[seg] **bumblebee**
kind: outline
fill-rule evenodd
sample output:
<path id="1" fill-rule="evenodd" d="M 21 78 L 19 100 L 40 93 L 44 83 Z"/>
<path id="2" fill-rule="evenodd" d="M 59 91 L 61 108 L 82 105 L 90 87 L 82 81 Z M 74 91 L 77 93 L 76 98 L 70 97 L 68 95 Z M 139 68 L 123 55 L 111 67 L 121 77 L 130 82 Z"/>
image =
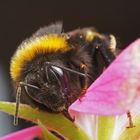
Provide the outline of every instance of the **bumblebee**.
<path id="1" fill-rule="evenodd" d="M 63 30 L 62 23 L 58 22 L 59 23 L 52 24 L 46 27 L 41 28 L 28 39 L 22 42 L 20 46 L 17 49 L 11 60 L 10 71 L 11 77 L 13 81 L 15 89 L 17 90 L 16 100 L 17 106 L 16 105 L 15 125 L 17 122 L 18 111 L 20 100 L 24 103 L 28 104 L 34 107 L 42 108 L 48 111 L 56 113 L 60 112 L 68 116 L 68 107 L 77 99 L 84 95 L 85 91 L 91 84 L 115 58 L 116 40 L 113 35 L 102 34 L 97 32 L 94 28 L 90 27 L 81 29 L 77 29 L 70 32 L 64 33 Z"/>

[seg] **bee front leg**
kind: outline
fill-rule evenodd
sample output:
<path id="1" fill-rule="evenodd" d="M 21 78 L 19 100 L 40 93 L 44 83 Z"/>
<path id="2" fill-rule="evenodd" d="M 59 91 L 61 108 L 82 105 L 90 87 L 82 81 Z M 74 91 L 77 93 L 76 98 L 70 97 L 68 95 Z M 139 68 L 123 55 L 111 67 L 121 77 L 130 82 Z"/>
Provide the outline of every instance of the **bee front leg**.
<path id="1" fill-rule="evenodd" d="M 113 52 L 115 49 L 112 51 L 111 47 L 113 43 L 110 42 L 112 42 L 110 38 L 108 37 L 110 36 L 105 35 L 102 35 L 98 36 L 91 42 L 89 47 L 91 56 L 92 56 L 92 62 L 94 70 L 95 79 L 103 72 L 105 68 L 109 66 L 115 58 L 116 57 L 114 52 Z"/>

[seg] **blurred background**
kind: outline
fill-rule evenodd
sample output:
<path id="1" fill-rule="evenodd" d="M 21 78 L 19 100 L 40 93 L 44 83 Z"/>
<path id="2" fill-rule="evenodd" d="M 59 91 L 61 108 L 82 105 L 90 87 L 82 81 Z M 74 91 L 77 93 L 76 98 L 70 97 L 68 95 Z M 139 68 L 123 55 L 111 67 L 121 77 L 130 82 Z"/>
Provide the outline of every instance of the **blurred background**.
<path id="1" fill-rule="evenodd" d="M 100 32 L 107 33 L 111 33 L 115 35 L 118 39 L 120 43 L 123 48 L 136 39 L 140 36 L 140 1 L 136 0 L 135 1 L 127 0 L 115 0 L 117 1 L 109 0 L 104 1 L 98 0 L 68 0 L 70 1 L 62 0 L 19 0 L 1 0 L 0 3 L 0 100 L 7 101 L 14 101 L 13 94 L 9 72 L 9 67 L 10 59 L 17 47 L 21 42 L 23 40 L 30 36 L 39 28 L 43 26 L 47 25 L 56 21 L 63 21 L 64 25 L 64 30 L 65 32 L 76 28 L 89 26 L 93 26 L 97 28 Z M 23 129 L 21 128 L 26 127 L 30 124 L 27 122 L 20 120 L 18 128 L 13 126 L 13 117 L 6 115 L 8 114 L 0 113 L 0 136 L 7 134 L 18 129 Z"/>

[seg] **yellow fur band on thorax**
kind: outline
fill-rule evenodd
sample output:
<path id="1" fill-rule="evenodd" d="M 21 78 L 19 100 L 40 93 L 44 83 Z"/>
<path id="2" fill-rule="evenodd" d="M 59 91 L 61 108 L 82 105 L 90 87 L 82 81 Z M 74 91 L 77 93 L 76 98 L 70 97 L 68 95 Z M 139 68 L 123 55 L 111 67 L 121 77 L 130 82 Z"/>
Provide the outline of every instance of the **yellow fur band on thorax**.
<path id="1" fill-rule="evenodd" d="M 21 45 L 16 52 L 11 61 L 11 65 L 10 70 L 11 76 L 13 80 L 17 80 L 19 77 L 24 66 L 26 62 L 28 62 L 32 60 L 39 54 L 44 54 L 56 52 L 60 51 L 63 52 L 67 51 L 69 49 L 68 46 L 67 42 L 65 38 L 59 35 L 53 34 L 55 35 L 49 35 L 38 37 L 34 39 L 32 39 L 21 44 Z"/>

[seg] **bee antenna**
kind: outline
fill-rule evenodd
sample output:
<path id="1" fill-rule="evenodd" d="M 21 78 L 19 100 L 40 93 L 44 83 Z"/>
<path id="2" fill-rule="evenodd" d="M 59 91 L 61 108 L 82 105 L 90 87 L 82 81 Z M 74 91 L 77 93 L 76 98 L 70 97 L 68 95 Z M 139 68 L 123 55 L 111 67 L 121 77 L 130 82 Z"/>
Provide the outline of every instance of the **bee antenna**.
<path id="1" fill-rule="evenodd" d="M 40 88 L 34 85 L 26 83 L 27 82 L 20 82 L 20 85 L 26 86 L 37 89 L 38 91 Z"/>
<path id="2" fill-rule="evenodd" d="M 21 90 L 21 86 L 19 85 L 17 89 L 16 96 L 16 108 L 14 118 L 14 125 L 17 126 L 18 124 L 18 118 L 19 108 L 20 102 Z"/>

